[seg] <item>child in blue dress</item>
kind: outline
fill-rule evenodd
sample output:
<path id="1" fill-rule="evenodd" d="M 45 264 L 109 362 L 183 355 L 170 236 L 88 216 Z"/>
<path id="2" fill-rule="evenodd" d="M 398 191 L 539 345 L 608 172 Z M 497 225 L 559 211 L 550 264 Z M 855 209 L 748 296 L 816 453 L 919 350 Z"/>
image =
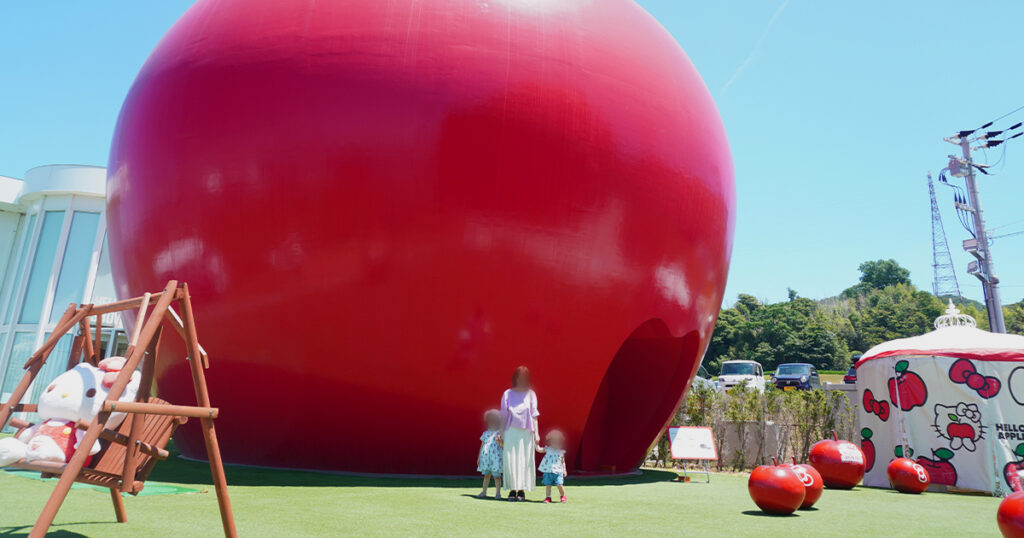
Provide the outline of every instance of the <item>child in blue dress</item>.
<path id="1" fill-rule="evenodd" d="M 564 478 L 567 474 L 567 467 L 565 461 L 565 436 L 558 430 L 552 430 L 545 436 L 546 446 L 537 448 L 537 452 L 545 454 L 538 468 L 543 474 L 542 482 L 545 487 L 546 495 L 544 503 L 552 503 L 551 492 L 552 486 L 556 486 L 559 492 L 561 504 L 567 502 L 564 487 Z"/>
<path id="2" fill-rule="evenodd" d="M 481 499 L 487 497 L 487 490 L 492 476 L 495 484 L 495 499 L 500 499 L 503 468 L 502 444 L 500 436 L 501 424 L 500 412 L 495 408 L 484 412 L 484 419 L 487 429 L 480 437 L 481 445 L 478 455 L 478 464 L 477 469 L 483 476 L 483 490 L 476 496 Z"/>

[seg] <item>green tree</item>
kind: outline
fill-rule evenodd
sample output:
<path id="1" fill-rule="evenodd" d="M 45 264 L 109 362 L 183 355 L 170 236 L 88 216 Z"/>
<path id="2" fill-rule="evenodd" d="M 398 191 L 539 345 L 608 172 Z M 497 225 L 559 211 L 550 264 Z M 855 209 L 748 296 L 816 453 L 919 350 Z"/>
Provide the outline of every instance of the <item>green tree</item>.
<path id="1" fill-rule="evenodd" d="M 910 285 L 910 271 L 902 267 L 893 259 L 863 262 L 858 268 L 861 274 L 859 283 L 843 292 L 843 296 L 854 297 L 876 289 L 883 289 L 890 286 L 901 285 Z"/>
<path id="2" fill-rule="evenodd" d="M 866 350 L 884 341 L 923 334 L 932 330 L 934 319 L 944 313 L 949 298 L 940 299 L 928 292 L 916 289 L 909 281 L 909 272 L 892 259 L 863 262 L 859 267 L 861 275 L 858 283 L 838 296 L 817 301 L 801 297 L 791 288 L 787 288 L 787 298 L 784 302 L 766 304 L 749 294 L 741 294 L 734 305 L 721 311 L 706 354 L 705 366 L 716 373 L 722 361 L 740 359 L 757 361 L 768 371 L 785 362 L 807 362 L 820 369 L 844 369 L 848 367 L 853 350 Z M 1004 315 L 1008 332 L 1024 334 L 1024 301 L 1004 306 Z M 988 330 L 987 316 L 977 301 L 957 301 L 962 312 L 973 317 L 981 329 Z"/>
<path id="3" fill-rule="evenodd" d="M 1003 307 L 1005 327 L 1008 333 L 1024 334 L 1024 298 L 1020 302 Z"/>

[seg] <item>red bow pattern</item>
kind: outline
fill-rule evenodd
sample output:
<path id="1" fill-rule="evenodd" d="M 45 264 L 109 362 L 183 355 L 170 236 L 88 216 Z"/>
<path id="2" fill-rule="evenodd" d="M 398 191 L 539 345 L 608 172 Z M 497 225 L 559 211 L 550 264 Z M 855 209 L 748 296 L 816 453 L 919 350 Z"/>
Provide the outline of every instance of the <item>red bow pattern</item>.
<path id="1" fill-rule="evenodd" d="M 997 395 L 1001 387 L 1001 383 L 997 377 L 984 376 L 978 373 L 973 363 L 966 359 L 960 359 L 953 363 L 949 372 L 949 376 L 950 380 L 957 384 L 965 384 L 970 388 L 974 390 L 983 398 L 988 399 Z"/>
<path id="2" fill-rule="evenodd" d="M 863 405 L 865 410 L 869 413 L 877 415 L 882 421 L 886 421 L 889 418 L 890 408 L 889 402 L 882 400 L 875 400 L 872 391 L 869 389 L 865 389 L 863 397 Z"/>

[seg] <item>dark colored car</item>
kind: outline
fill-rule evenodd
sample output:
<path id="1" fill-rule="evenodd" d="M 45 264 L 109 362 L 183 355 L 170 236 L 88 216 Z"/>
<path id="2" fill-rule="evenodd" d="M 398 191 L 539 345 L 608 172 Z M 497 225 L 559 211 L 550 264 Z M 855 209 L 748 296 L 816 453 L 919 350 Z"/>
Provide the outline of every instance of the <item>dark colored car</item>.
<path id="1" fill-rule="evenodd" d="M 855 367 L 850 367 L 846 374 L 844 375 L 843 379 L 844 383 L 849 384 L 855 384 L 857 380 L 857 373 Z"/>
<path id="2" fill-rule="evenodd" d="M 805 363 L 788 363 L 779 365 L 775 373 L 771 379 L 771 383 L 783 390 L 808 390 L 821 388 L 820 378 L 818 373 L 812 365 Z"/>

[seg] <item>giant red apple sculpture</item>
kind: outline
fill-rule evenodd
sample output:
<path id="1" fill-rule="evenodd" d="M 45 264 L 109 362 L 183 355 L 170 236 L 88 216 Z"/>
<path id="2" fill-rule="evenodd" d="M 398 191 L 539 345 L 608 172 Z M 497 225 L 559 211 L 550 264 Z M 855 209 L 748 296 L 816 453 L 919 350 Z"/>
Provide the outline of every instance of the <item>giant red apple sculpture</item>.
<path id="1" fill-rule="evenodd" d="M 930 477 L 927 471 L 923 466 L 912 460 L 907 458 L 896 458 L 889 463 L 887 467 L 887 476 L 892 488 L 904 493 L 909 493 L 916 494 L 921 493 L 927 489 L 930 483 Z"/>
<path id="2" fill-rule="evenodd" d="M 860 448 L 848 441 L 838 440 L 836 432 L 832 431 L 833 439 L 827 439 L 817 442 L 811 448 L 809 455 L 809 462 L 821 475 L 825 486 L 829 488 L 842 489 L 849 489 L 859 484 L 865 473 L 865 460 L 864 455 Z"/>
<path id="3" fill-rule="evenodd" d="M 200 0 L 175 24 L 148 58 L 124 101 L 110 153 L 107 214 L 112 267 L 120 296 L 161 288 L 171 278 L 189 282 L 202 343 L 210 355 L 209 386 L 222 416 L 217 425 L 222 451 L 229 462 L 353 471 L 432 474 L 473 472 L 480 411 L 496 406 L 514 367 L 524 363 L 533 371 L 542 423 L 558 427 L 576 441 L 566 459 L 574 468 L 623 472 L 635 467 L 677 406 L 711 336 L 726 280 L 734 217 L 734 184 L 726 136 L 710 95 L 683 51 L 662 27 L 631 0 L 496 2 L 465 0 L 287 2 L 276 0 Z M 185 402 L 192 390 L 185 364 L 163 364 L 157 374 L 161 394 Z M 201 456 L 202 437 L 184 428 L 176 440 L 185 455 Z"/>
<path id="4" fill-rule="evenodd" d="M 1009 538 L 1024 538 L 1024 492 L 1019 491 L 1010 494 L 1000 503 L 997 513 L 997 522 L 1000 530 L 1003 536 Z"/>
<path id="5" fill-rule="evenodd" d="M 785 465 L 778 465 L 773 459 L 773 466 L 764 465 L 756 467 L 752 472 L 748 480 L 748 492 L 755 504 L 765 512 L 770 514 L 783 515 L 790 514 L 800 508 L 804 500 L 806 493 L 805 486 L 801 479 L 791 466 Z"/>

